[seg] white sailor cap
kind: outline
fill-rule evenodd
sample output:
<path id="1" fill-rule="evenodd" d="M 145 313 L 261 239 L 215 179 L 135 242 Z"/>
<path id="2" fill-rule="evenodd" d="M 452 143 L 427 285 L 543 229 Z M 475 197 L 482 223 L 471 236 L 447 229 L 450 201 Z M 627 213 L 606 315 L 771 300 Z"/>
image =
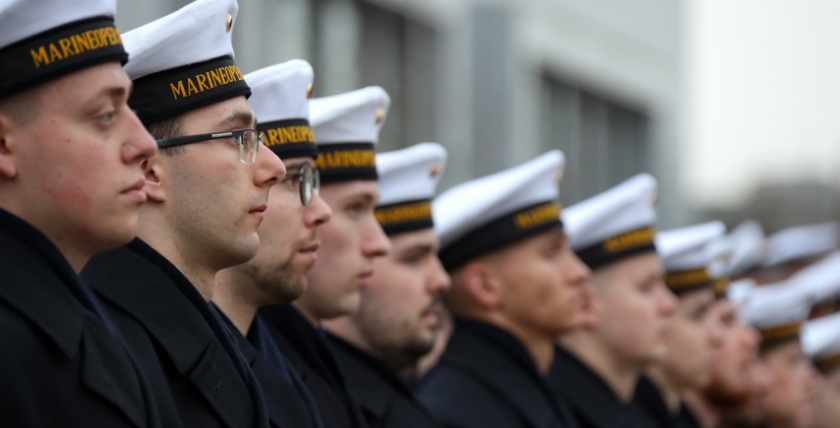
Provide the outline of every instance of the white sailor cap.
<path id="1" fill-rule="evenodd" d="M 359 180 L 377 180 L 377 175 L 375 160 L 375 146 L 378 142 L 379 132 L 384 123 L 390 104 L 390 98 L 383 88 L 376 86 L 372 86 L 334 96 L 312 99 L 309 104 L 310 120 L 320 153 L 317 162 L 323 182 Z"/>
<path id="2" fill-rule="evenodd" d="M 447 158 L 447 153 L 444 147 L 436 143 L 429 142 L 418 144 L 405 149 L 377 154 L 376 159 L 380 196 L 376 210 L 376 217 L 386 234 L 391 235 L 406 232 L 433 228 L 433 222 L 431 202 L 435 194 L 436 187 L 443 174 Z"/>
<path id="3" fill-rule="evenodd" d="M 840 314 L 834 314 L 818 319 L 809 321 L 803 325 L 801 338 L 802 342 L 803 350 L 809 357 L 820 371 L 827 374 L 840 365 Z"/>
<path id="4" fill-rule="evenodd" d="M 791 227 L 775 233 L 767 238 L 767 254 L 763 266 L 771 266 L 790 261 L 797 260 L 819 255 L 838 248 L 838 239 L 840 239 L 840 227 L 837 222 L 827 222 L 815 224 Z"/>
<path id="5" fill-rule="evenodd" d="M 733 304 L 736 308 L 740 308 L 748 299 L 754 289 L 758 287 L 757 282 L 751 278 L 743 278 L 732 282 L 731 282 L 726 289 L 726 296 Z"/>
<path id="6" fill-rule="evenodd" d="M 132 58 L 124 69 L 134 82 L 134 90 L 128 103 L 145 125 L 149 123 L 239 96 L 249 97 L 251 92 L 241 72 L 233 62 L 232 29 L 238 10 L 237 0 L 196 0 L 175 12 L 129 32 L 123 36 L 126 48 Z"/>
<path id="7" fill-rule="evenodd" d="M 314 76 L 311 65 L 304 60 L 296 59 L 261 69 L 246 75 L 245 80 L 253 92 L 249 102 L 258 119 L 257 129 L 264 137 L 264 144 L 281 158 L 306 157 L 318 158 L 318 150 L 313 132 L 309 123 L 309 102 Z"/>
<path id="8" fill-rule="evenodd" d="M 725 226 L 720 220 L 697 225 L 660 232 L 656 235 L 655 246 L 666 270 L 665 282 L 671 291 L 678 295 L 711 287 L 713 280 L 710 270 L 712 262 L 712 253 L 709 248 L 714 242 L 724 236 Z"/>
<path id="9" fill-rule="evenodd" d="M 593 269 L 632 255 L 655 250 L 654 242 L 656 214 L 655 205 L 657 184 L 655 178 L 648 174 L 640 174 L 604 192 L 565 209 L 563 215 L 563 222 L 571 247 L 588 266 Z"/>
<path id="10" fill-rule="evenodd" d="M 742 274 L 761 265 L 765 259 L 766 251 L 766 245 L 763 228 L 760 223 L 751 219 L 743 222 L 731 230 L 727 238 L 731 242 L 732 252 L 729 263 L 729 275 L 734 276 Z"/>
<path id="11" fill-rule="evenodd" d="M 746 322 L 754 326 L 760 332 L 762 339 L 762 349 L 766 349 L 782 342 L 799 339 L 800 326 L 807 319 L 812 305 L 812 299 L 806 291 L 789 282 L 785 281 L 778 283 L 753 288 L 738 309 L 739 316 Z"/>
<path id="12" fill-rule="evenodd" d="M 116 11 L 116 0 L 79 0 L 70 2 L 51 0 L 2 0 L 0 4 L 0 89 L 0 98 L 82 69 L 111 61 L 125 63 L 128 58 L 119 32 L 113 24 Z"/>
<path id="13" fill-rule="evenodd" d="M 433 212 L 435 228 L 441 240 L 440 258 L 447 271 L 455 268 L 482 254 L 560 225 L 560 206 L 557 200 L 559 193 L 558 181 L 564 165 L 564 155 L 558 150 L 552 150 L 530 161 L 513 168 L 458 185 L 441 194 L 433 201 Z"/>
<path id="14" fill-rule="evenodd" d="M 719 299 L 727 297 L 727 291 L 730 284 L 730 278 L 728 274 L 729 259 L 732 252 L 731 242 L 725 235 L 712 241 L 707 248 L 711 261 L 708 270 L 713 282 L 712 287 L 715 297 Z"/>
<path id="15" fill-rule="evenodd" d="M 812 297 L 815 303 L 831 302 L 835 301 L 840 294 L 840 252 L 836 251 L 826 256 L 826 258 L 804 268 L 789 278 L 789 281 L 808 290 Z"/>

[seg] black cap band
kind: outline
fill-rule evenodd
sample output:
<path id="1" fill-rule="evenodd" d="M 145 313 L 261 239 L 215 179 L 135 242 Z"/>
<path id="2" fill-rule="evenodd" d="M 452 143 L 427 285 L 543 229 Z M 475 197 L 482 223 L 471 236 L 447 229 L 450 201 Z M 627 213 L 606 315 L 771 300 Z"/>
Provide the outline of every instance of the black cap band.
<path id="1" fill-rule="evenodd" d="M 653 227 L 645 227 L 621 234 L 575 252 L 579 257 L 590 269 L 594 269 L 627 257 L 651 251 L 657 251 L 654 244 L 655 230 Z"/>
<path id="2" fill-rule="evenodd" d="M 376 155 L 373 143 L 340 143 L 319 145 L 319 153 L 316 163 L 320 171 L 321 184 L 326 183 L 342 181 L 365 180 L 378 180 L 375 159 Z"/>
<path id="3" fill-rule="evenodd" d="M 773 327 L 763 328 L 758 329 L 762 339 L 760 347 L 760 352 L 765 352 L 779 345 L 794 341 L 798 341 L 800 337 L 801 321 L 795 322 Z"/>
<path id="4" fill-rule="evenodd" d="M 2 98 L 44 82 L 93 66 L 113 61 L 127 63 L 128 57 L 112 17 L 95 17 L 66 24 L 31 37 L 0 50 L 0 98 Z"/>
<path id="5" fill-rule="evenodd" d="M 514 242 L 555 227 L 562 226 L 559 216 L 561 208 L 558 203 L 552 201 L 532 205 L 503 216 L 471 232 L 443 248 L 439 253 L 439 257 L 444 267 L 448 270 L 456 268 L 476 257 Z"/>
<path id="6" fill-rule="evenodd" d="M 239 96 L 250 97 L 251 91 L 239 69 L 228 55 L 202 62 L 163 71 L 139 78 L 134 80 L 134 90 L 129 100 L 129 106 L 135 111 L 142 122 L 146 125 L 153 122 L 222 101 Z"/>
<path id="7" fill-rule="evenodd" d="M 688 293 L 712 287 L 713 282 L 705 267 L 703 268 L 691 269 L 687 270 L 666 272 L 664 281 L 666 285 L 675 295 L 679 296 Z"/>
<path id="8" fill-rule="evenodd" d="M 387 235 L 393 235 L 401 233 L 433 228 L 433 221 L 431 200 L 427 199 L 396 203 L 377 207 L 375 213 L 377 220 Z"/>
<path id="9" fill-rule="evenodd" d="M 279 158 L 310 157 L 317 160 L 319 152 L 315 140 L 314 134 L 307 119 L 287 119 L 257 124 L 257 129 L 264 137 L 264 144 L 276 154 Z"/>
<path id="10" fill-rule="evenodd" d="M 716 299 L 722 299 L 727 297 L 727 292 L 730 282 L 731 282 L 729 277 L 722 277 L 713 280 L 711 285 Z"/>

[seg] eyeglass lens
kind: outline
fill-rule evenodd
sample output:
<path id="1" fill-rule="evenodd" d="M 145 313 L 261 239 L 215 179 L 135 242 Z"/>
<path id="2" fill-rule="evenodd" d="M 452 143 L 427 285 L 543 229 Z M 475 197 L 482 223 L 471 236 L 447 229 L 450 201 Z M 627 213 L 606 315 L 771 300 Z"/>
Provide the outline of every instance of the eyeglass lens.
<path id="1" fill-rule="evenodd" d="M 253 165 L 256 161 L 259 146 L 262 138 L 255 130 L 245 130 L 240 137 L 239 145 L 240 147 L 240 158 L 241 162 L 247 165 Z"/>

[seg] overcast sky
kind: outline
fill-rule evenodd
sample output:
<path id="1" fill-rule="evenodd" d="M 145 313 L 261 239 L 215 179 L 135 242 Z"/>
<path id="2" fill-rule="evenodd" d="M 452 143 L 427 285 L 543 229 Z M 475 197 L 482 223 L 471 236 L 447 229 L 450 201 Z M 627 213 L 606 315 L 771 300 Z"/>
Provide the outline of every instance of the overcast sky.
<path id="1" fill-rule="evenodd" d="M 690 201 L 699 207 L 718 208 L 736 208 L 762 182 L 820 181 L 837 185 L 840 181 L 840 0 L 688 0 L 683 110 L 685 149 L 680 160 L 684 175 L 683 183 Z"/>

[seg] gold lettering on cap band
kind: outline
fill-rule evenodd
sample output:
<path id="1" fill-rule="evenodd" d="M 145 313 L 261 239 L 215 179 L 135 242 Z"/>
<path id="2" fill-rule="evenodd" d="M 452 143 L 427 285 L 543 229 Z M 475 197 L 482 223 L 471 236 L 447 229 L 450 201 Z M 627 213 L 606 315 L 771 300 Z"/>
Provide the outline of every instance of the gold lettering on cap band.
<path id="1" fill-rule="evenodd" d="M 174 100 L 186 98 L 204 91 L 235 82 L 244 80 L 244 76 L 236 65 L 228 65 L 211 70 L 186 79 L 169 84 Z"/>
<path id="2" fill-rule="evenodd" d="M 640 247 L 652 245 L 654 241 L 655 229 L 651 227 L 648 227 L 628 232 L 608 239 L 603 243 L 603 247 L 606 252 L 612 254 L 621 252 Z"/>
<path id="3" fill-rule="evenodd" d="M 701 268 L 681 271 L 666 273 L 665 278 L 665 283 L 669 288 L 676 289 L 701 285 L 707 283 L 711 280 L 705 267 Z"/>
<path id="4" fill-rule="evenodd" d="M 260 132 L 264 137 L 265 145 L 269 147 L 288 144 L 307 143 L 316 143 L 312 128 L 308 126 L 288 126 L 269 129 Z"/>
<path id="5" fill-rule="evenodd" d="M 432 219 L 432 208 L 431 201 L 423 201 L 410 204 L 379 208 L 376 209 L 375 214 L 377 220 L 382 226 L 426 220 Z"/>
<path id="6" fill-rule="evenodd" d="M 553 221 L 558 221 L 561 210 L 561 205 L 553 201 L 527 210 L 515 215 L 513 220 L 517 228 L 524 230 L 530 229 Z"/>
<path id="7" fill-rule="evenodd" d="M 730 279 L 727 277 L 723 277 L 715 280 L 712 284 L 712 288 L 713 292 L 716 297 L 720 297 L 726 295 L 726 292 L 730 283 Z"/>
<path id="8" fill-rule="evenodd" d="M 316 161 L 318 168 L 324 170 L 342 168 L 375 168 L 375 150 L 339 150 L 331 152 L 320 153 Z"/>
<path id="9" fill-rule="evenodd" d="M 789 339 L 795 339 L 799 337 L 799 333 L 802 322 L 794 322 L 796 323 L 787 324 L 779 326 L 762 329 L 758 329 L 764 342 L 775 341 Z"/>
<path id="10" fill-rule="evenodd" d="M 48 65 L 87 52 L 114 45 L 123 45 L 119 31 L 113 27 L 107 27 L 82 32 L 60 39 L 56 42 L 43 45 L 36 49 L 30 51 L 35 67 L 39 68 L 43 65 Z"/>

